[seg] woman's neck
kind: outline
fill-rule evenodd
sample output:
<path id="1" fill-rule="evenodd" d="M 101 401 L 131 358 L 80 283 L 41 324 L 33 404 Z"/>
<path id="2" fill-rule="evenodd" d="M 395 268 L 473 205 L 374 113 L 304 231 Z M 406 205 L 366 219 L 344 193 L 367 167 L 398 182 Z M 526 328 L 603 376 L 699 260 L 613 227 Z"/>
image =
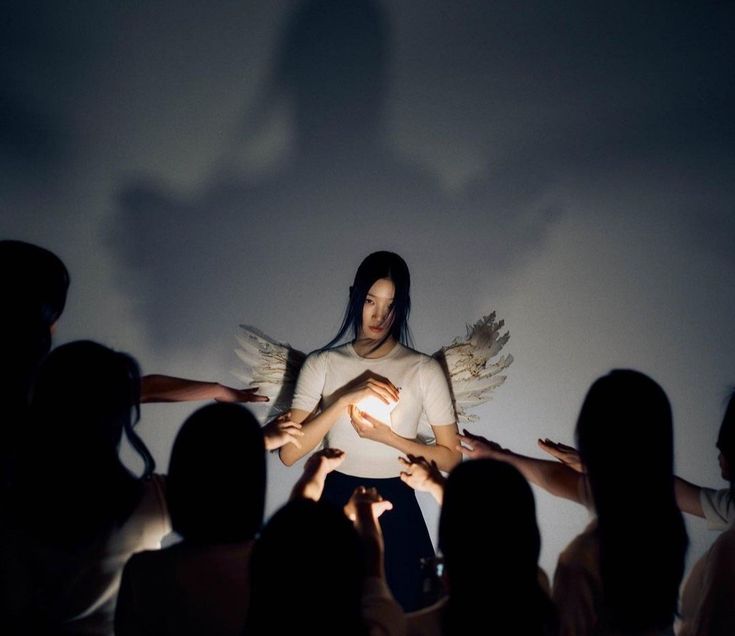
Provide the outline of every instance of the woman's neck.
<path id="1" fill-rule="evenodd" d="M 388 354 L 396 346 L 397 341 L 390 335 L 379 347 L 375 348 L 376 340 L 370 338 L 360 337 L 354 340 L 352 344 L 355 351 L 360 357 L 372 359 L 380 358 Z"/>

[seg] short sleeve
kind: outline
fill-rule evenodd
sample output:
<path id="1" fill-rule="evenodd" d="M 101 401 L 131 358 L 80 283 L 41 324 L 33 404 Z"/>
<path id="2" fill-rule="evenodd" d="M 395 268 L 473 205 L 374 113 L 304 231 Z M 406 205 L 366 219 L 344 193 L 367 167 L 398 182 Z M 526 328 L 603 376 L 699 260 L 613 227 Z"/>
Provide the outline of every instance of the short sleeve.
<path id="1" fill-rule="evenodd" d="M 317 352 L 309 355 L 304 362 L 300 370 L 295 389 L 291 408 L 308 412 L 312 412 L 319 404 L 321 400 L 326 376 L 325 368 L 326 362 L 326 354 L 321 352 Z"/>
<path id="2" fill-rule="evenodd" d="M 431 426 L 453 424 L 457 421 L 446 377 L 439 363 L 432 358 L 428 358 L 421 368 L 421 384 L 423 407 L 428 422 Z"/>
<path id="3" fill-rule="evenodd" d="M 729 489 L 724 489 L 718 490 L 707 488 L 702 488 L 700 492 L 700 501 L 709 529 L 716 530 L 724 530 L 735 523 L 735 504 Z"/>

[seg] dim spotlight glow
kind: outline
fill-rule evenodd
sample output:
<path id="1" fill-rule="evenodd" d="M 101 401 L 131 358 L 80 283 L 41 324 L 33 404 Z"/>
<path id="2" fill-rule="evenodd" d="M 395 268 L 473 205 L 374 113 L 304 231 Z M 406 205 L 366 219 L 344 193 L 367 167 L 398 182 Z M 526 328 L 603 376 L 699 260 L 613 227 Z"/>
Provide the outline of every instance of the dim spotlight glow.
<path id="1" fill-rule="evenodd" d="M 356 404 L 356 407 L 361 411 L 388 425 L 391 425 L 391 414 L 398 402 L 385 403 L 376 397 L 367 397 Z"/>

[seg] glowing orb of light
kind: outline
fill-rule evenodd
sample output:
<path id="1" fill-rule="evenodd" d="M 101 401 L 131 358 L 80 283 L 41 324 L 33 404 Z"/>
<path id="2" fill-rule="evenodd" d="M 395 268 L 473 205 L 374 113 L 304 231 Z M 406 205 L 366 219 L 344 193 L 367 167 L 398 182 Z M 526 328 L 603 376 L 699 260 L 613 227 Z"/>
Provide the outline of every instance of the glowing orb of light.
<path id="1" fill-rule="evenodd" d="M 359 410 L 368 414 L 380 421 L 388 425 L 391 425 L 391 414 L 398 402 L 385 403 L 378 398 L 372 396 L 363 399 L 356 404 L 356 406 Z"/>

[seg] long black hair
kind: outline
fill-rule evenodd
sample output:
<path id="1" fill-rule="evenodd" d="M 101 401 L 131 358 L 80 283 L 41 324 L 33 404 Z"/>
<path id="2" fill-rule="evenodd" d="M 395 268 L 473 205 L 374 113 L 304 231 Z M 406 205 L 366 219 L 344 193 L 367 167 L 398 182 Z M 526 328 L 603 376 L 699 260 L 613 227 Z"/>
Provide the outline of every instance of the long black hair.
<path id="1" fill-rule="evenodd" d="M 39 363 L 51 348 L 51 327 L 57 321 L 64 309 L 69 285 L 69 273 L 61 259 L 47 249 L 23 241 L 11 240 L 0 240 L 0 295 L 4 308 L 0 315 L 0 327 L 2 331 L 2 351 L 0 366 L 2 377 L 0 384 L 5 402 L 9 400 L 20 408 L 26 404 L 31 380 Z"/>
<path id="2" fill-rule="evenodd" d="M 137 362 L 130 356 L 91 341 L 76 341 L 60 346 L 50 353 L 40 366 L 31 394 L 28 425 L 23 435 L 23 446 L 18 469 L 20 477 L 17 486 L 19 505 L 30 509 L 28 517 L 45 537 L 70 545 L 81 545 L 93 540 L 107 530 L 124 522 L 137 504 L 142 493 L 142 483 L 121 462 L 118 452 L 123 432 L 144 463 L 143 477 L 148 477 L 156 467 L 153 457 L 133 428 L 139 417 L 140 373 Z"/>
<path id="3" fill-rule="evenodd" d="M 481 606 L 485 614 L 492 617 L 493 628 L 500 634 L 521 634 L 525 636 L 539 636 L 556 632 L 558 621 L 552 601 L 540 586 L 538 564 L 541 542 L 536 516 L 534 497 L 529 484 L 515 467 L 489 458 L 465 461 L 454 468 L 447 479 L 439 524 L 439 546 L 443 554 L 450 597 L 442 617 L 443 632 L 450 634 L 470 634 L 476 631 L 476 609 Z M 493 514 L 477 512 L 482 508 L 492 508 Z"/>
<path id="4" fill-rule="evenodd" d="M 576 433 L 580 455 L 585 465 L 597 516 L 600 551 L 600 568 L 603 585 L 602 618 L 614 628 L 633 631 L 668 628 L 676 615 L 679 585 L 683 574 L 688 541 L 682 516 L 675 502 L 673 472 L 673 437 L 672 414 L 668 398 L 662 388 L 648 376 L 634 370 L 615 370 L 593 382 L 584 401 L 577 424 Z M 623 451 L 612 441 L 617 439 L 628 440 Z"/>
<path id="5" fill-rule="evenodd" d="M 266 453 L 262 430 L 252 413 L 243 405 L 231 403 L 214 403 L 202 407 L 189 416 L 177 434 L 172 449 L 167 478 L 167 496 L 173 529 L 187 541 L 206 544 L 238 542 L 253 539 L 261 526 L 265 507 L 266 475 Z"/>
<path id="6" fill-rule="evenodd" d="M 716 446 L 726 461 L 728 466 L 729 474 L 727 478 L 730 483 L 730 489 L 731 497 L 735 502 L 735 389 L 732 389 L 728 397 L 724 416 L 720 427 Z"/>
<path id="7" fill-rule="evenodd" d="M 340 342 L 348 334 L 354 339 L 358 337 L 362 326 L 362 317 L 363 307 L 369 290 L 378 279 L 389 279 L 394 283 L 395 289 L 390 329 L 372 349 L 377 349 L 391 336 L 403 345 L 412 345 L 412 340 L 408 325 L 411 304 L 410 297 L 410 274 L 406 262 L 396 253 L 385 251 L 378 251 L 367 256 L 359 266 L 349 293 L 349 299 L 342 323 L 337 334 L 323 349 L 331 347 Z"/>
<path id="8" fill-rule="evenodd" d="M 283 635 L 316 633 L 326 636 L 350 635 L 361 636 L 369 633 L 362 612 L 362 601 L 366 570 L 363 548 L 358 533 L 341 508 L 328 502 L 308 499 L 296 499 L 288 502 L 270 518 L 255 543 L 250 564 L 251 595 L 246 620 L 245 636 Z M 285 610 L 283 604 L 283 592 L 286 588 L 294 591 Z M 324 614 L 317 609 L 324 602 L 329 603 L 329 614 Z M 298 541 L 298 547 L 294 548 L 294 541 Z"/>

